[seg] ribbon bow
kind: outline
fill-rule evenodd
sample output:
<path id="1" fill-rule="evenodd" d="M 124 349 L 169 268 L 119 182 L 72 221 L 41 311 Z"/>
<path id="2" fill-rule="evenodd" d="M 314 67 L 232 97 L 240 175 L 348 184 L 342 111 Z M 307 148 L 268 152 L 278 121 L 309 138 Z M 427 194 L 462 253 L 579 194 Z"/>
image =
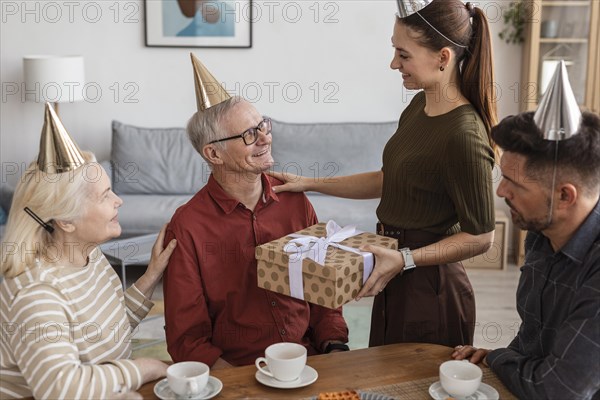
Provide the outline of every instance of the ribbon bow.
<path id="1" fill-rule="evenodd" d="M 371 274 L 373 267 L 373 254 L 368 252 L 362 252 L 359 250 L 339 243 L 350 237 L 363 233 L 353 225 L 347 226 L 342 228 L 334 220 L 329 220 L 326 225 L 326 237 L 319 237 L 308 235 L 294 234 L 288 235 L 295 238 L 287 243 L 283 249 L 286 253 L 295 253 L 295 256 L 291 256 L 289 260 L 289 268 L 290 288 L 291 296 L 303 300 L 304 296 L 302 276 L 302 260 L 306 258 L 312 259 L 320 265 L 324 266 L 328 247 L 331 246 L 350 252 L 361 255 L 364 259 L 363 280 L 363 284 Z"/>

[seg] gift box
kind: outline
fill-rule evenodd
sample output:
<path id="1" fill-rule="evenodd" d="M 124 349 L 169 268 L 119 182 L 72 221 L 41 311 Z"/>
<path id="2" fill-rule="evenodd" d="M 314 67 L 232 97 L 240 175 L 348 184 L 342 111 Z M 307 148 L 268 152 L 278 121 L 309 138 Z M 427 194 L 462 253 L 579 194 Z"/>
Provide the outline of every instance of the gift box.
<path id="1" fill-rule="evenodd" d="M 341 228 L 333 220 L 327 223 L 320 223 L 287 236 L 256 247 L 258 286 L 265 289 L 297 298 L 329 308 L 337 308 L 355 298 L 363 284 L 371 273 L 374 261 L 372 253 L 358 251 L 361 246 L 369 244 L 397 250 L 397 240 L 371 233 L 358 231 L 353 226 Z"/>

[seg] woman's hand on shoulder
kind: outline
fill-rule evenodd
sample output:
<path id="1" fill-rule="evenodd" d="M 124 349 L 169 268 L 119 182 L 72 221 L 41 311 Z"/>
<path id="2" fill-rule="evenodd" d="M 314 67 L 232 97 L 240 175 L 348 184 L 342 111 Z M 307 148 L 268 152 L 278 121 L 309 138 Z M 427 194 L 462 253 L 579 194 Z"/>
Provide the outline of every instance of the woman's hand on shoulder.
<path id="1" fill-rule="evenodd" d="M 289 173 L 283 173 L 272 171 L 268 171 L 267 174 L 285 183 L 271 187 L 275 193 L 288 191 L 293 192 L 303 192 L 308 190 L 308 182 L 309 178 Z"/>
<path id="2" fill-rule="evenodd" d="M 152 250 L 151 259 L 146 272 L 158 280 L 162 275 L 168 264 L 171 255 L 176 247 L 177 243 L 176 239 L 172 239 L 166 247 L 163 246 L 167 225 L 166 223 L 161 229 Z"/>

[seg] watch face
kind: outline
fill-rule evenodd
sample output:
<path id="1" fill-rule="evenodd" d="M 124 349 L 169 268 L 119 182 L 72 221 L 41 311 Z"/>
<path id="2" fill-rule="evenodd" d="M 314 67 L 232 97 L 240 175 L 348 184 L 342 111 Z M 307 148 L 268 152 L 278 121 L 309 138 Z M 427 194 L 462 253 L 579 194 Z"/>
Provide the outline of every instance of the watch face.
<path id="1" fill-rule="evenodd" d="M 400 251 L 404 259 L 405 266 L 402 271 L 407 270 L 416 267 L 413 260 L 412 253 L 409 248 L 401 248 Z"/>

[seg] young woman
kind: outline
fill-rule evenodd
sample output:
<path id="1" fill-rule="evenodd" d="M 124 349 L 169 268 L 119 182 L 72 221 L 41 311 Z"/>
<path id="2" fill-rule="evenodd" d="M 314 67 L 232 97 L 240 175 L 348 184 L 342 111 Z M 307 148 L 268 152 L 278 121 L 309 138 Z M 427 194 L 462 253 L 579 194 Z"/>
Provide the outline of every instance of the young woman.
<path id="1" fill-rule="evenodd" d="M 371 346 L 400 342 L 428 342 L 452 346 L 473 342 L 475 318 L 475 302 L 472 288 L 460 261 L 485 252 L 492 244 L 494 232 L 494 210 L 492 172 L 495 157 L 489 131 L 497 121 L 494 100 L 491 40 L 487 21 L 482 11 L 458 0 L 433 0 L 429 5 L 410 15 L 396 18 L 392 40 L 395 51 L 390 67 L 401 72 L 405 89 L 419 90 L 400 118 L 398 128 L 384 149 L 382 170 L 343 177 L 325 182 L 297 177 L 277 176 L 287 182 L 273 190 L 310 190 L 341 197 L 360 199 L 381 198 L 377 213 L 379 221 L 376 232 L 398 239 L 402 252 L 366 247 L 376 255 L 376 268 L 358 296 L 376 295 L 373 306 L 370 341 Z"/>

